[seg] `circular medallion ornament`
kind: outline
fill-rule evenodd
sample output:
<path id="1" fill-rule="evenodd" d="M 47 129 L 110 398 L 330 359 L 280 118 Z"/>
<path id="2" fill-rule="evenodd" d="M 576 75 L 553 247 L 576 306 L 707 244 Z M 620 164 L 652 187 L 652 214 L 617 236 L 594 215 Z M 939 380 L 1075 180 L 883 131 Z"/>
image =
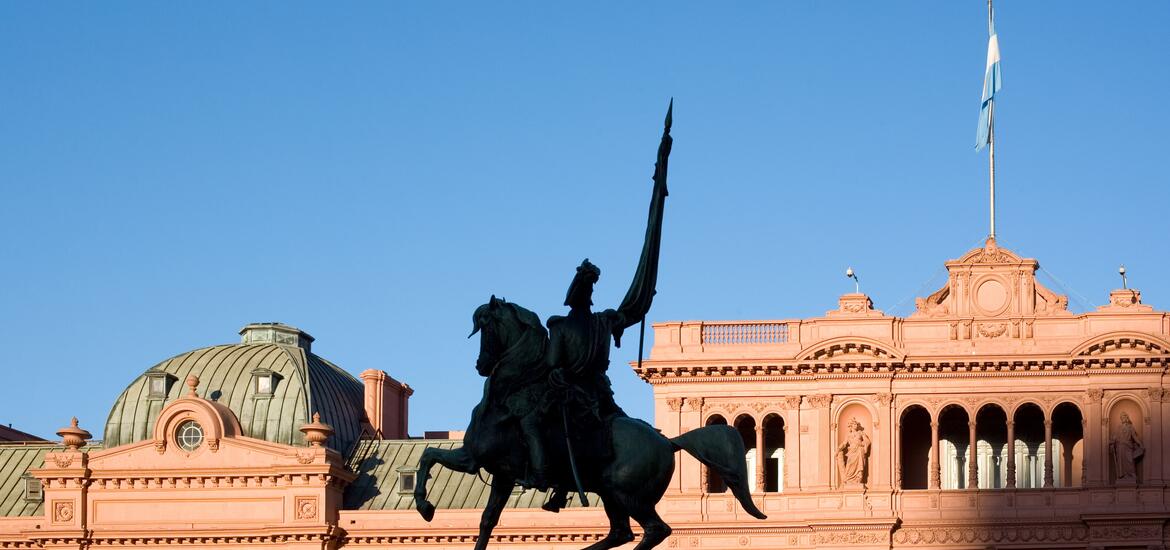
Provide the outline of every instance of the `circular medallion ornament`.
<path id="1" fill-rule="evenodd" d="M 1002 312 L 1008 304 L 1008 294 L 1007 289 L 1001 281 L 995 278 L 990 278 L 982 281 L 978 284 L 975 294 L 975 304 L 981 312 L 986 315 L 996 315 Z"/>
<path id="2" fill-rule="evenodd" d="M 204 433 L 202 428 L 195 420 L 188 420 L 181 423 L 176 431 L 176 442 L 180 449 L 189 452 L 193 451 L 200 447 L 204 439 Z"/>

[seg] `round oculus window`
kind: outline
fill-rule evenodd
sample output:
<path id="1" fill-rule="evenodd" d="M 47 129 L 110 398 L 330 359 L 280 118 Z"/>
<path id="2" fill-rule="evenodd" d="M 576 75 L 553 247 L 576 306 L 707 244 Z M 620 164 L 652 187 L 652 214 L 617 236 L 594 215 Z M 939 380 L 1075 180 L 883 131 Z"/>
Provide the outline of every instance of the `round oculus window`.
<path id="1" fill-rule="evenodd" d="M 195 450 L 202 444 L 204 437 L 204 433 L 202 427 L 195 420 L 187 420 L 180 424 L 176 432 L 176 438 L 177 444 L 182 450 L 190 452 Z"/>

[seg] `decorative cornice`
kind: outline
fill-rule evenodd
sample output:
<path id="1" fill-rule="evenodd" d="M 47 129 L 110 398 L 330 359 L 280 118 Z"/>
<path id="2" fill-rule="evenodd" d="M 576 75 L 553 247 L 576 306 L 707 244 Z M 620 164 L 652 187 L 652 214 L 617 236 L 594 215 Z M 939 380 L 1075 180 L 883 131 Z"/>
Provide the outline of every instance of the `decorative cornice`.
<path id="1" fill-rule="evenodd" d="M 155 472 L 131 472 L 88 478 L 91 490 L 146 489 L 154 489 L 167 490 L 172 489 L 270 487 L 299 486 L 312 487 L 330 486 L 343 487 L 352 480 L 352 476 L 335 475 L 341 472 L 323 471 L 287 471 L 289 472 L 258 474 L 254 473 L 203 473 L 199 472 L 159 474 Z M 54 479 L 48 478 L 45 485 L 51 485 Z"/>
<path id="2" fill-rule="evenodd" d="M 704 362 L 665 362 L 659 365 L 647 364 L 635 374 L 651 384 L 697 382 L 785 381 L 906 377 L 1033 376 L 1040 375 L 1083 374 L 1087 371 L 1097 373 L 1160 371 L 1170 367 L 1170 355 L 1144 355 L 1122 356 L 1049 356 L 982 358 L 948 357 L 935 360 L 917 359 L 909 361 L 863 361 L 839 363 L 811 363 L 795 361 L 771 364 L 723 364 Z"/>
<path id="3" fill-rule="evenodd" d="M 900 545 L 926 545 L 933 546 L 957 544 L 1018 543 L 1073 542 L 1084 541 L 1089 538 L 1089 530 L 1082 524 L 1033 524 L 977 526 L 962 525 L 900 528 L 893 533 L 893 543 Z"/>
<path id="4" fill-rule="evenodd" d="M 470 533 L 462 534 L 420 533 L 418 534 L 356 535 L 347 536 L 341 539 L 343 547 L 374 545 L 380 546 L 408 544 L 474 545 L 479 536 Z M 604 533 L 584 531 L 580 532 L 544 533 L 498 533 L 491 536 L 490 542 L 495 544 L 508 543 L 589 543 L 602 540 Z"/>

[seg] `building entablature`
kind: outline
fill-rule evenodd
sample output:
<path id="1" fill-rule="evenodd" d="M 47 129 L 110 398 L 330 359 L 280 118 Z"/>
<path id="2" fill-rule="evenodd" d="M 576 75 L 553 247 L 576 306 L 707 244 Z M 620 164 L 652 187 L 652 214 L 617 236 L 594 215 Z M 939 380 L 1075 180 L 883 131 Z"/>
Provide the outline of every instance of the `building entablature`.
<path id="1" fill-rule="evenodd" d="M 860 292 L 840 296 L 837 309 L 817 318 L 780 320 L 655 322 L 654 344 L 639 376 L 653 384 L 694 379 L 709 380 L 750 377 L 794 379 L 844 375 L 865 377 L 985 373 L 1021 373 L 1113 369 L 1163 369 L 1170 354 L 1170 315 L 1142 304 L 1140 291 L 1127 288 L 1111 291 L 1109 304 L 1079 315 L 1068 311 L 1066 297 L 1055 294 L 1036 281 L 1037 261 L 1017 256 L 989 239 L 985 246 L 947 263 L 948 283 L 938 291 L 917 301 L 917 312 L 907 317 L 891 317 L 873 308 L 872 300 Z"/>
<path id="2" fill-rule="evenodd" d="M 238 419 L 230 408 L 198 395 L 198 378 L 193 375 L 187 378 L 188 394 L 167 404 L 159 413 L 151 435 L 140 441 L 105 449 L 83 448 L 89 434 L 75 425 L 60 432 L 65 436 L 65 449 L 46 453 L 42 467 L 28 471 L 43 487 L 44 516 L 24 536 L 41 545 L 67 540 L 83 545 L 168 544 L 323 543 L 332 538 L 344 488 L 356 478 L 339 453 L 323 444 L 333 430 L 315 415 L 313 423 L 302 426 L 308 447 L 292 446 L 244 436 Z"/>
<path id="3" fill-rule="evenodd" d="M 1144 374 L 1165 372 L 1170 365 L 1170 355 L 1144 356 L 1077 357 L 1045 356 L 988 358 L 945 357 L 878 363 L 844 361 L 819 363 L 803 362 L 708 362 L 644 361 L 639 375 L 651 385 L 693 382 L 744 381 L 798 382 L 802 381 L 958 377 L 989 377 L 1109 374 Z"/>

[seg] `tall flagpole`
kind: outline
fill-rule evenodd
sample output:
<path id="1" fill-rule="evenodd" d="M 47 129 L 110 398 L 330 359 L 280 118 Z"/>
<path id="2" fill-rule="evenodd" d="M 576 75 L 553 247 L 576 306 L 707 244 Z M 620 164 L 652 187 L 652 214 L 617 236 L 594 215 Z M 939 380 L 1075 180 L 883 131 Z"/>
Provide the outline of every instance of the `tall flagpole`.
<path id="1" fill-rule="evenodd" d="M 989 101 L 988 131 L 989 149 L 990 207 L 990 227 L 989 238 L 995 239 L 996 235 L 995 220 L 995 156 L 994 123 L 994 100 L 992 97 Z M 988 0 L 988 12 L 989 36 L 993 31 L 993 19 L 992 0 Z"/>

